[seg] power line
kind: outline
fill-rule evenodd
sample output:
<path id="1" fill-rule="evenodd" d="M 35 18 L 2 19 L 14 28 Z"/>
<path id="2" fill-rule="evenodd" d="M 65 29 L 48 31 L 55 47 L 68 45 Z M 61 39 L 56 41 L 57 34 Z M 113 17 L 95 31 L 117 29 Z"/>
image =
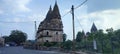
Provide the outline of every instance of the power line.
<path id="1" fill-rule="evenodd" d="M 80 7 L 89 0 L 85 0 L 85 1 L 81 3 L 81 4 L 74 8 L 75 9 L 79 8 Z M 10 22 L 4 21 L 0 21 L 2 23 L 27 23 L 25 22 Z M 62 16 L 60 17 L 63 17 L 72 12 L 72 10 L 70 10 L 67 12 Z M 26 21 L 29 22 L 35 22 L 33 21 Z"/>
<path id="2" fill-rule="evenodd" d="M 4 21 L 0 21 L 0 23 L 28 23 L 33 22 L 35 21 L 31 21 L 19 22 L 11 21 L 13 22 L 9 21 L 11 22 Z M 85 1 L 81 3 L 81 4 L 74 8 L 75 9 L 79 8 L 80 7 L 89 0 L 85 0 Z M 62 16 L 61 15 L 62 18 L 68 14 L 72 12 L 72 10 L 70 10 L 67 12 Z M 39 22 L 41 21 L 37 21 L 35 22 Z"/>
<path id="3" fill-rule="evenodd" d="M 81 4 L 74 8 L 74 10 L 80 7 L 89 0 L 85 0 L 85 1 L 81 3 Z M 82 30 L 83 30 L 83 28 L 77 16 L 75 14 L 75 17 L 79 23 Z M 69 11 L 65 13 L 62 17 L 63 17 L 72 12 L 72 10 L 69 10 Z"/>
<path id="4" fill-rule="evenodd" d="M 81 4 L 74 8 L 74 10 L 80 7 L 89 0 L 85 0 L 85 1 L 81 3 Z M 65 13 L 62 17 L 63 17 L 72 12 L 72 10 L 69 10 L 69 11 Z"/>
<path id="5" fill-rule="evenodd" d="M 77 16 L 75 14 L 75 17 L 77 20 L 82 30 L 83 30 L 83 28 Z"/>
<path id="6" fill-rule="evenodd" d="M 81 3 L 81 4 L 74 8 L 75 9 L 79 8 L 80 7 L 88 1 L 89 0 L 85 0 L 85 1 Z"/>
<path id="7" fill-rule="evenodd" d="M 63 17 L 70 13 L 71 11 L 70 9 L 69 11 L 65 13 L 62 17 Z"/>

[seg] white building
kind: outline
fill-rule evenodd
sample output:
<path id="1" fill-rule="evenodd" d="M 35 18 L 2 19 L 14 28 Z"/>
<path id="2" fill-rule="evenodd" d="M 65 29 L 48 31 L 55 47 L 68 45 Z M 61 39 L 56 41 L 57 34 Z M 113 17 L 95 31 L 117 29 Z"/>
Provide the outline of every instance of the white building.
<path id="1" fill-rule="evenodd" d="M 0 37 L 0 46 L 4 46 L 4 40 L 5 42 L 4 38 Z"/>

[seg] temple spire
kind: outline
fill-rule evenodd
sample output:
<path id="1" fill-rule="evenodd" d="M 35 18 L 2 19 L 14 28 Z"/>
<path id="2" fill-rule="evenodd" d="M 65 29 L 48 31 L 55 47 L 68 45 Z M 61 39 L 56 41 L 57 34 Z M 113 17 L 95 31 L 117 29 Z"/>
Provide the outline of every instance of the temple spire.
<path id="1" fill-rule="evenodd" d="M 49 12 L 50 10 L 52 13 L 52 9 L 50 4 Z"/>
<path id="2" fill-rule="evenodd" d="M 46 16 L 46 19 L 44 20 L 49 20 L 51 17 L 52 10 L 51 6 L 51 4 L 48 12 Z"/>
<path id="3" fill-rule="evenodd" d="M 55 5 L 57 5 L 57 0 L 55 0 Z"/>
<path id="4" fill-rule="evenodd" d="M 55 0 L 55 4 L 57 4 L 57 0 Z"/>
<path id="5" fill-rule="evenodd" d="M 53 14 L 55 18 L 60 18 L 60 14 L 59 9 L 57 4 L 57 0 L 55 2 L 55 3 L 52 14 Z"/>
<path id="6" fill-rule="evenodd" d="M 91 28 L 91 32 L 96 32 L 97 30 L 97 29 L 94 23 L 93 24 Z"/>

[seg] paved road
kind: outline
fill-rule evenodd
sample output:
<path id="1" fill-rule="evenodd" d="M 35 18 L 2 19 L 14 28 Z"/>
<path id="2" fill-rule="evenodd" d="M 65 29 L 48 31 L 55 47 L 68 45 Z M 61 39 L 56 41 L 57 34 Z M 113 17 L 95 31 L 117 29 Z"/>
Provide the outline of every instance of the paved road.
<path id="1" fill-rule="evenodd" d="M 52 51 L 46 51 L 34 50 L 25 49 L 21 47 L 0 47 L 0 54 L 65 54 L 67 53 L 63 53 Z"/>

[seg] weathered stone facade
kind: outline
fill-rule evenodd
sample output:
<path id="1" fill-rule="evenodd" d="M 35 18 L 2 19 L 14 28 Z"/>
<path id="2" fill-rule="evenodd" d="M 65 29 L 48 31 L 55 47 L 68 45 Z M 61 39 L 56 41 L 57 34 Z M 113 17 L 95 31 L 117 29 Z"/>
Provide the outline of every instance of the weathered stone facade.
<path id="1" fill-rule="evenodd" d="M 58 2 L 56 2 L 52 11 L 51 5 L 45 19 L 40 23 L 38 29 L 36 38 L 37 42 L 62 42 L 63 40 L 63 24 L 62 23 L 60 14 L 59 9 L 57 3 Z"/>

